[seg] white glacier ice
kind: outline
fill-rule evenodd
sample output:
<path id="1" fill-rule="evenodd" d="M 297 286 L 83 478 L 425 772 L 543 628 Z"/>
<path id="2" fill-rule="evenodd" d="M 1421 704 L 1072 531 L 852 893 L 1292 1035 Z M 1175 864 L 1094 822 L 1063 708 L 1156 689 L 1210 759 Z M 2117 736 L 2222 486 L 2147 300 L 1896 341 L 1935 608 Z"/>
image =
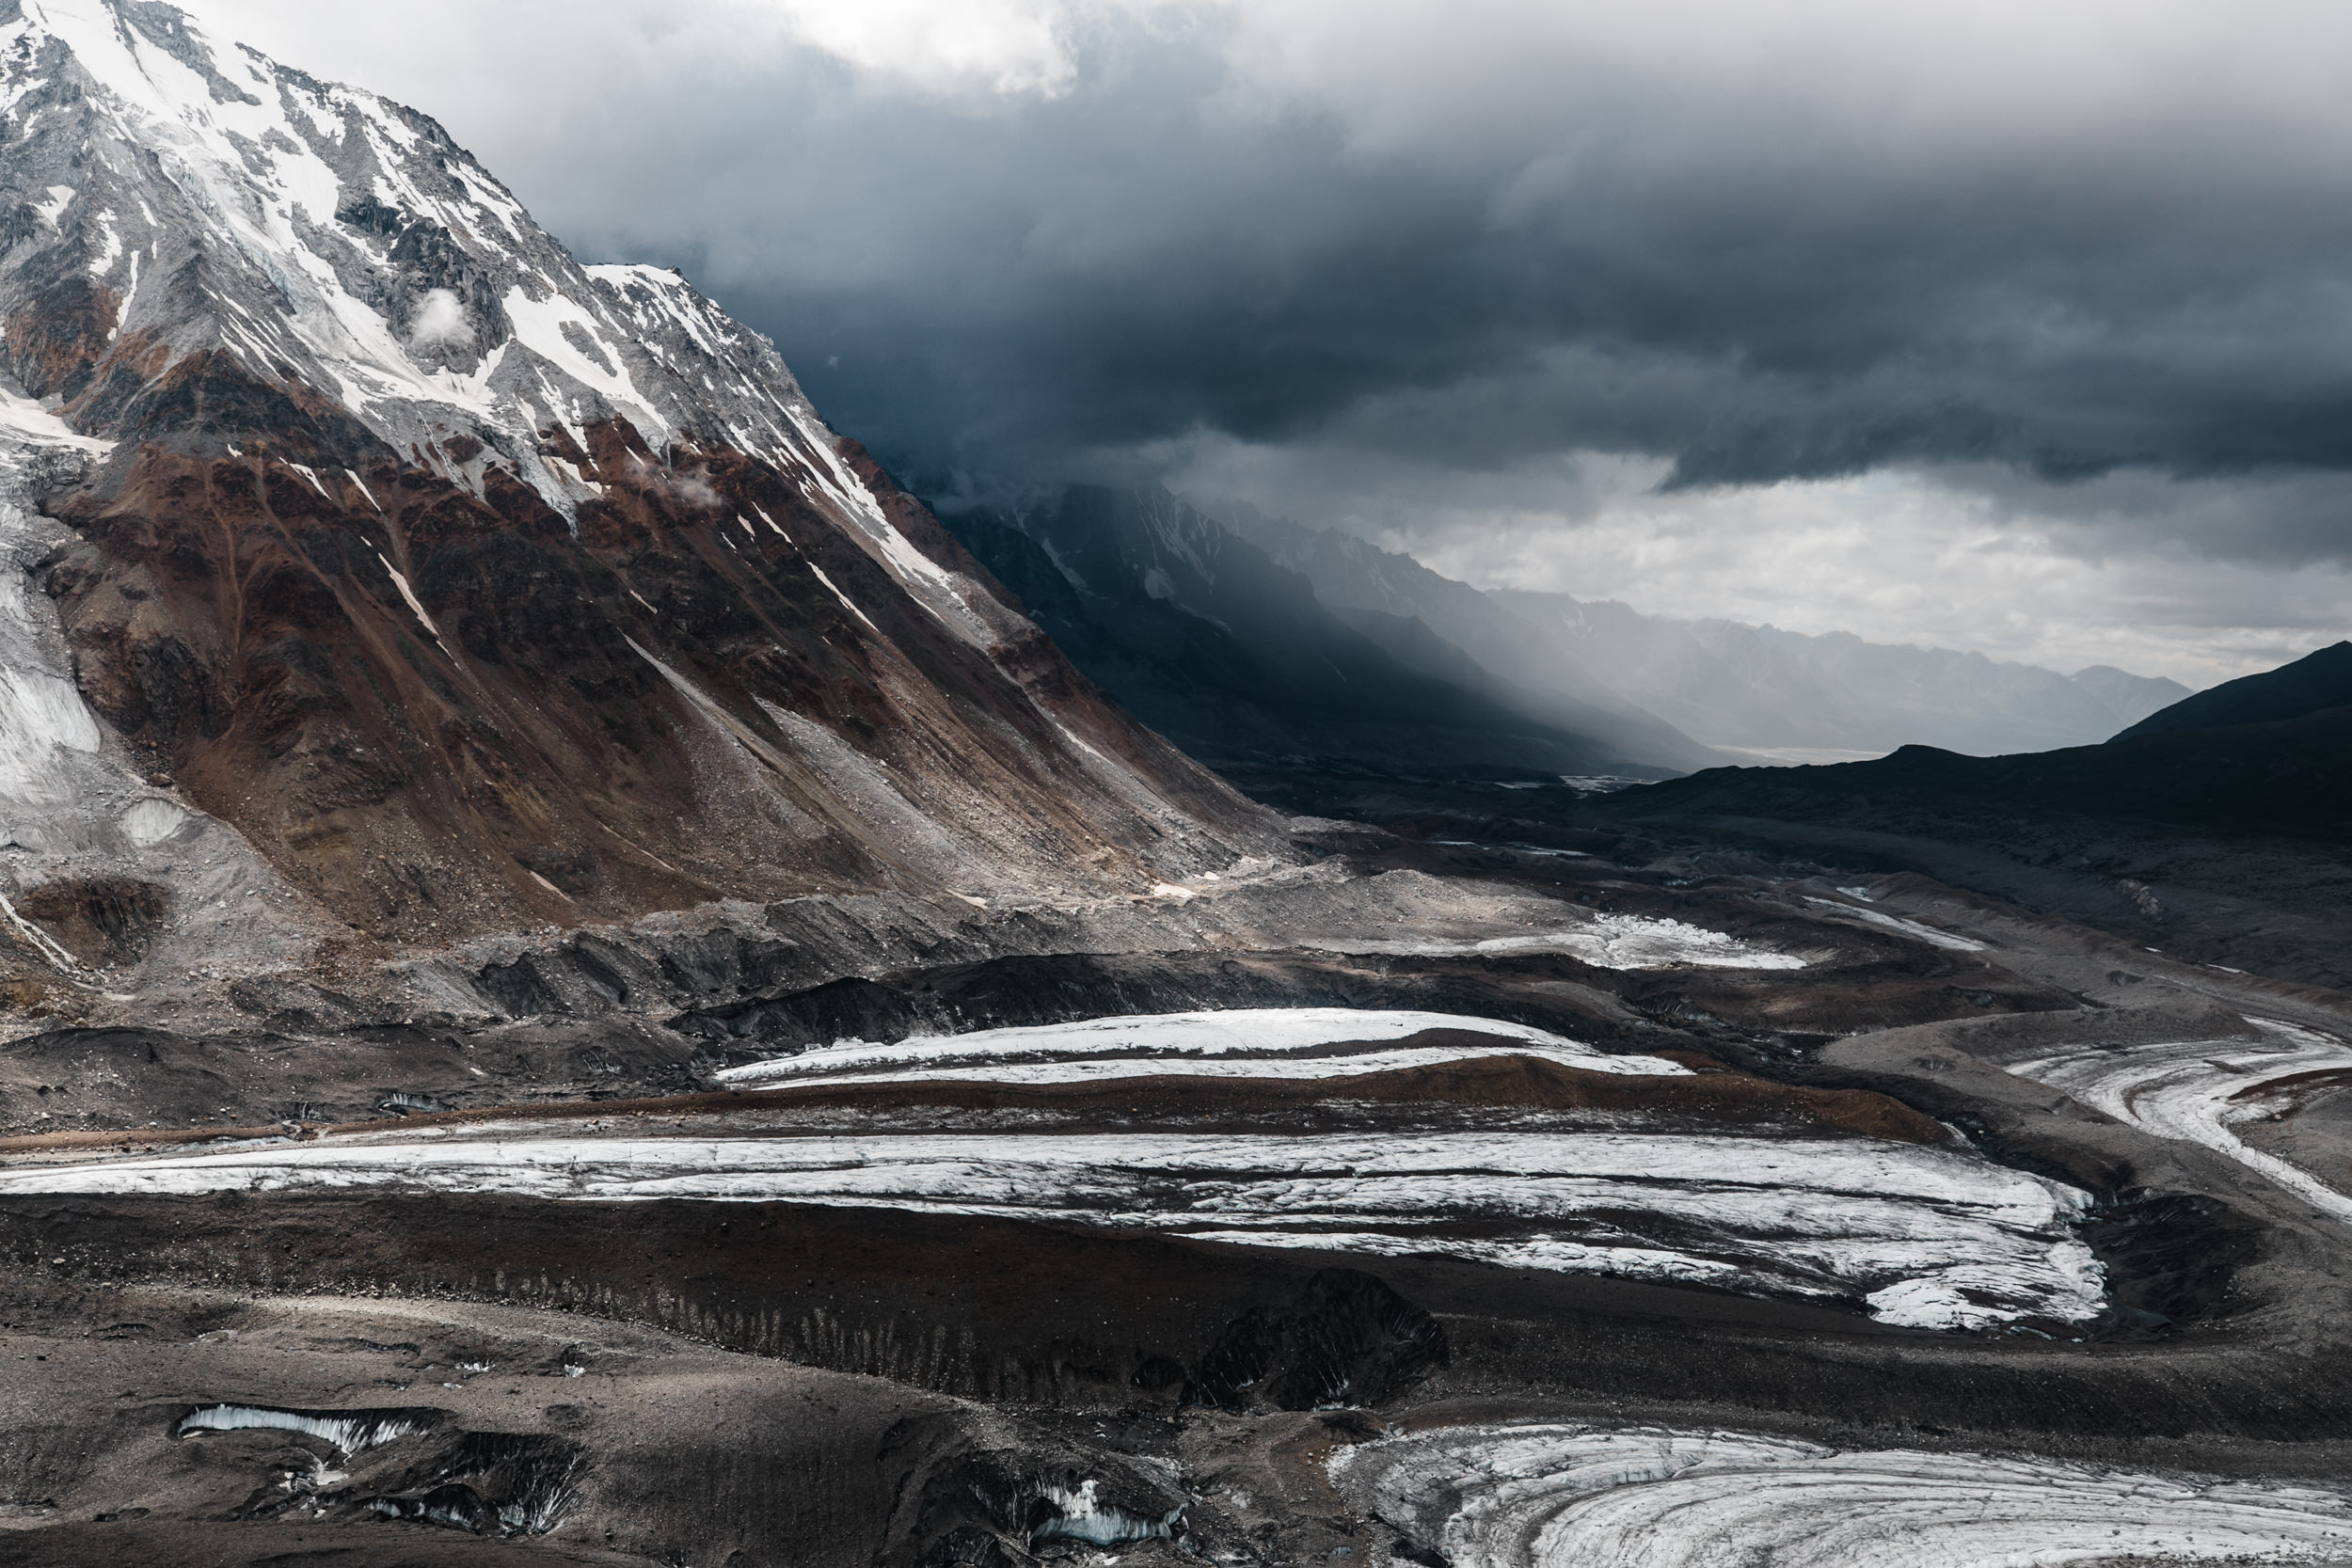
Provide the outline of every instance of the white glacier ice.
<path id="1" fill-rule="evenodd" d="M 1140 1228 L 1250 1244 L 1390 1254 L 1432 1253 L 1567 1272 L 1705 1280 L 1729 1288 L 1859 1303 L 1896 1285 L 1927 1283 L 1890 1299 L 1881 1320 L 1921 1328 L 1987 1328 L 2022 1321 L 2085 1323 L 2104 1309 L 2104 1271 L 2072 1228 L 2090 1204 L 2086 1193 L 1954 1149 L 1862 1139 L 1513 1132 L 1306 1135 L 906 1133 L 718 1138 L 466 1137 L 439 1136 L 269 1146 L 0 1172 L 0 1195 L 326 1191 L 375 1187 L 604 1201 L 675 1198 L 813 1203 Z"/>
<path id="2" fill-rule="evenodd" d="M 1102 1547 L 1172 1537 L 1184 1514 L 1181 1507 L 1160 1516 L 1145 1516 L 1100 1500 L 1098 1481 L 1089 1478 L 1074 1489 L 1048 1486 L 1042 1495 L 1060 1512 L 1031 1532 L 1031 1546 L 1052 1540 L 1069 1540 Z"/>
<path id="3" fill-rule="evenodd" d="M 69 679 L 39 669 L 0 669 L 0 797 L 31 804 L 56 803 L 64 798 L 68 776 L 56 761 L 58 752 L 94 753 L 103 741 L 96 719 Z"/>
<path id="4" fill-rule="evenodd" d="M 2006 1066 L 2010 1072 L 2060 1089 L 2084 1104 L 2154 1134 L 2201 1144 L 2263 1175 L 2340 1220 L 2352 1222 L 2352 1199 L 2287 1161 L 2246 1146 L 2233 1130 L 2238 1124 L 2271 1115 L 2295 1081 L 2314 1073 L 2352 1073 L 2352 1045 L 2329 1035 L 2280 1021 L 2254 1020 L 2265 1037 L 2259 1042 L 2237 1039 L 2189 1041 L 2133 1046 L 2094 1044 Z"/>
<path id="5" fill-rule="evenodd" d="M 1539 1058 L 1578 1069 L 1623 1074 L 1669 1075 L 1689 1070 L 1659 1058 L 1598 1056 L 1586 1052 L 1563 1052 L 1542 1047 L 1498 1044 L 1415 1048 L 1314 1056 L 1115 1057 L 1002 1062 L 975 1067 L 944 1067 L 802 1075 L 771 1071 L 764 1077 L 734 1077 L 737 1086 L 777 1086 L 784 1084 L 952 1082 L 1014 1084 L 1071 1084 L 1171 1075 L 1251 1080 L 1319 1080 L 1415 1069 L 1498 1056 Z M 782 1069 L 800 1059 L 751 1064 L 760 1069 Z"/>
<path id="6" fill-rule="evenodd" d="M 1419 1545 L 1463 1568 L 2026 1568 L 2124 1562 L 2342 1563 L 2352 1551 L 2352 1498 L 2337 1489 L 2114 1469 L 2046 1459 L 1894 1449 L 1848 1451 L 1783 1437 L 1732 1432 L 1534 1423 L 1441 1427 L 1341 1450 L 1328 1463 L 1332 1481 L 1353 1507 L 1402 1527 Z"/>
<path id="7" fill-rule="evenodd" d="M 1002 1028 L 948 1036 L 918 1036 L 892 1045 L 852 1040 L 721 1070 L 718 1080 L 737 1086 L 873 1075 L 885 1078 L 984 1078 L 1010 1082 L 1051 1082 L 1170 1072 L 1286 1077 L 1338 1076 L 1486 1055 L 1533 1054 L 1592 1072 L 1680 1075 L 1690 1070 L 1662 1057 L 1612 1054 L 1540 1028 L 1482 1018 L 1420 1011 L 1297 1007 L 1120 1016 L 1057 1024 Z M 1375 1064 L 1373 1057 L 1333 1048 L 1407 1039 L 1435 1030 L 1483 1036 L 1486 1040 L 1424 1048 Z"/>
<path id="8" fill-rule="evenodd" d="M 194 1433 L 261 1430 L 300 1433 L 328 1441 L 344 1456 L 397 1440 L 425 1429 L 419 1422 L 398 1416 L 377 1412 L 332 1413 L 307 1413 L 235 1404 L 218 1404 L 197 1409 L 180 1422 L 175 1433 L 183 1437 Z"/>

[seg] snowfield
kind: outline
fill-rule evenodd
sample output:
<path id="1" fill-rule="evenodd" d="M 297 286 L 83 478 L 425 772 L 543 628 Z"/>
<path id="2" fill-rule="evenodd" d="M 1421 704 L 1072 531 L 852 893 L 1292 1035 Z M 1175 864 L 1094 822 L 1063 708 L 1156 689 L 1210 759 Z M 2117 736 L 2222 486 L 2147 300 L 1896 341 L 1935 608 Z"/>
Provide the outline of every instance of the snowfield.
<path id="1" fill-rule="evenodd" d="M 1191 1075 L 1308 1078 L 1348 1075 L 1494 1055 L 1534 1055 L 1583 1070 L 1627 1074 L 1686 1075 L 1690 1069 L 1657 1056 L 1607 1054 L 1573 1039 L 1530 1026 L 1443 1013 L 1330 1008 L 1284 1008 L 1124 1016 L 1050 1025 L 1001 1028 L 951 1036 L 919 1036 L 890 1045 L 849 1039 L 787 1056 L 721 1070 L 715 1077 L 736 1086 L 850 1081 L 945 1080 L 1046 1083 L 1177 1072 Z M 1384 1052 L 1341 1050 L 1410 1038 L 1435 1030 L 1488 1036 L 1488 1042 Z"/>
<path id="2" fill-rule="evenodd" d="M 1394 1132 L 1375 1135 L 1059 1134 L 905 1134 L 756 1138 L 423 1137 L 283 1145 L 0 1173 L 0 1195 L 277 1193 L 376 1188 L 604 1201 L 666 1198 L 800 1202 L 1144 1229 L 1222 1243 L 1383 1255 L 1438 1254 L 1514 1267 L 1696 1283 L 1735 1291 L 1864 1304 L 1880 1322 L 1935 1330 L 2086 1323 L 2104 1308 L 2104 1271 L 2073 1231 L 2089 1195 L 1960 1151 L 1863 1139 L 1778 1139 L 1603 1132 Z"/>
<path id="3" fill-rule="evenodd" d="M 2044 1460 L 1899 1450 L 1849 1452 L 1763 1434 L 1551 1424 L 1445 1428 L 1342 1450 L 1328 1463 L 1332 1481 L 1356 1510 L 1409 1527 L 1419 1544 L 1465 1568 L 2030 1568 L 2068 1563 L 2342 1562 L 2352 1550 L 2352 1498 L 2333 1490 L 2113 1470 Z"/>

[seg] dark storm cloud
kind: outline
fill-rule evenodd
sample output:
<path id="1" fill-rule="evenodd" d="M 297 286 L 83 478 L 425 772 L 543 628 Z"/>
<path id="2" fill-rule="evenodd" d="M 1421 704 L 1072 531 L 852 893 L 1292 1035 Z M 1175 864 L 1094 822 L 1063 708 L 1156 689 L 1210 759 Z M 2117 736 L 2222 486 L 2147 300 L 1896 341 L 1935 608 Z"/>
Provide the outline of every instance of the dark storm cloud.
<path id="1" fill-rule="evenodd" d="M 2189 124 L 2176 145 L 1967 148 L 1887 159 L 1860 145 L 1820 146 L 1800 158 L 1747 123 L 1660 157 L 1644 145 L 1674 105 L 1600 104 L 1624 119 L 1567 171 L 1528 189 L 1529 171 L 1593 130 L 1573 116 L 1546 126 L 1539 142 L 1445 159 L 1351 150 L 1340 123 L 1313 113 L 1239 122 L 1201 111 L 1222 71 L 1212 39 L 1108 40 L 1070 94 L 975 116 L 949 104 L 867 101 L 820 70 L 781 86 L 773 119 L 744 129 L 782 155 L 742 196 L 783 222 L 704 230 L 684 259 L 777 336 L 830 406 L 897 449 L 985 467 L 1053 466 L 1075 449 L 1145 442 L 1199 425 L 1258 441 L 1301 436 L 1371 397 L 1459 388 L 1459 408 L 1427 399 L 1429 457 L 1481 465 L 1526 451 L 1584 447 L 1670 455 L 1683 483 L 1748 483 L 1852 472 L 1893 462 L 1995 459 L 2059 478 L 2132 465 L 2187 474 L 2352 464 L 2352 211 L 2327 170 L 2280 171 L 2265 149 L 2202 146 Z M 611 221 L 635 205 L 602 201 L 576 226 L 612 251 L 676 250 L 675 222 Z M 860 237 L 828 242 L 807 230 L 838 222 Z"/>
<path id="2" fill-rule="evenodd" d="M 2126 469 L 2189 477 L 2352 471 L 2352 204 L 2339 196 L 2345 138 L 2325 103 L 2328 71 L 2286 81 L 2302 51 L 2272 30 L 2267 76 L 2182 56 L 2148 81 L 2130 79 L 2134 51 L 2189 11 L 2097 8 L 2115 33 L 2048 49 L 2023 29 L 1945 69 L 1899 30 L 1841 59 L 1832 44 L 1871 11 L 1796 5 L 1811 28 L 1735 68 L 1698 58 L 1706 32 L 1628 55 L 1543 32 L 1540 8 L 1487 8 L 1488 55 L 1396 56 L 1358 72 L 1412 84 L 1412 103 L 1324 88 L 1349 33 L 1305 30 L 1296 58 L 1268 66 L 1246 11 L 1094 8 L 1063 16 L 1069 71 L 1046 91 L 912 91 L 878 86 L 874 60 L 787 46 L 723 58 L 664 52 L 659 8 L 612 0 L 613 27 L 641 30 L 639 61 L 532 82 L 530 61 L 501 63 L 523 103 L 429 103 L 501 167 L 549 226 L 597 256 L 675 261 L 777 341 L 833 420 L 918 474 L 1017 482 L 1105 467 L 1148 468 L 1188 434 L 1366 450 L 1467 473 L 1579 449 L 1666 458 L 1673 486 L 1746 485 L 1933 464 L 2071 483 Z M 2202 513 L 2203 545 L 2283 558 L 2352 553 L 2334 491 L 2327 483 L 2235 526 Z M 1978 80 L 1969 103 L 1914 113 L 1904 96 L 1948 75 Z M 1373 6 L 1358 32 L 1376 34 L 1393 14 Z"/>

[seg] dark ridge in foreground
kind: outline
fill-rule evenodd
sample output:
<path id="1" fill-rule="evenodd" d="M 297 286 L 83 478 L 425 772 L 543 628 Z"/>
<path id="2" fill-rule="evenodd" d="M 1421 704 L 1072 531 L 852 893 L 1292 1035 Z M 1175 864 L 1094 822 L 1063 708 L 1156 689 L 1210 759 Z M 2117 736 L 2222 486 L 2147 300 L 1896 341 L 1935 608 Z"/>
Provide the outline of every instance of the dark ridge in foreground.
<path id="1" fill-rule="evenodd" d="M 2216 729 L 2289 721 L 2328 709 L 2352 706 L 2352 641 L 2340 641 L 2280 668 L 2235 680 L 2188 697 L 2122 731 L 2116 740 L 2196 729 Z"/>
<path id="2" fill-rule="evenodd" d="M 484 1196 L 230 1196 L 204 1198 L 0 1200 L 0 1253 L 18 1272 L 0 1300 L 19 1322 L 88 1296 L 175 1284 L 243 1298 L 326 1293 L 521 1305 L 650 1326 L 728 1349 L 965 1398 L 1098 1411 L 1225 1402 L 1239 1361 L 1263 1366 L 1246 1402 L 1283 1404 L 1304 1386 L 1282 1370 L 1338 1345 L 1358 1402 L 1452 1398 L 1629 1399 L 1900 1428 L 1923 1418 L 1988 1441 L 2149 1435 L 2332 1441 L 2352 1419 L 2352 1367 L 2289 1354 L 2227 1318 L 2171 1337 L 2070 1343 L 1895 1329 L 1837 1307 L 1601 1277 L 1521 1271 L 1430 1257 L 1365 1260 L 981 1218 L 745 1202 L 542 1203 Z M 2190 1264 L 2211 1238 L 2196 1213 L 2141 1212 L 2128 1257 L 2157 1268 L 2133 1294 L 2186 1303 L 2197 1294 Z M 1332 1269 L 1371 1281 L 1338 1292 L 1315 1282 Z M 1303 1313 L 1322 1330 L 1282 1329 Z"/>

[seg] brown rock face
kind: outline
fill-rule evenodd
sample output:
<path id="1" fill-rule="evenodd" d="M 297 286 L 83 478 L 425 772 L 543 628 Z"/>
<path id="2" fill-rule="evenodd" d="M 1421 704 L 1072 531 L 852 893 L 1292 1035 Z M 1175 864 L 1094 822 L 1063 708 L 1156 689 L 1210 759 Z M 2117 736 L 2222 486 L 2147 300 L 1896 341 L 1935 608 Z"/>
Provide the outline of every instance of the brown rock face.
<path id="1" fill-rule="evenodd" d="M 0 923 L 0 976 L 63 985 L 85 1012 L 157 1002 L 156 980 L 192 1008 L 281 1010 L 238 980 L 306 968 L 364 991 L 384 942 L 423 949 L 492 934 L 619 922 L 720 901 L 871 893 L 936 906 L 1133 895 L 1279 847 L 1279 826 L 1112 709 L 916 503 L 826 428 L 771 344 L 665 268 L 581 265 L 428 116 L 277 65 L 150 0 L 28 9 L 0 72 L 18 129 L 0 171 L 0 587 L 30 573 L 38 591 L 0 593 L 1 730 L 23 739 L 0 762 L 2 892 L 60 887 L 50 913 Z M 64 883 L 170 888 L 161 913 Z M 95 974 L 154 971 L 107 991 Z"/>
<path id="2" fill-rule="evenodd" d="M 867 461 L 859 465 L 904 534 L 963 584 L 995 630 L 983 639 L 947 624 L 827 498 L 767 462 L 715 443 L 656 452 L 618 419 L 545 439 L 599 490 L 571 521 L 462 436 L 401 456 L 379 445 L 356 464 L 323 454 L 310 420 L 292 419 L 205 459 L 151 441 L 51 508 L 81 535 L 46 564 L 91 705 L 196 804 L 236 826 L 294 879 L 350 924 L 385 940 L 442 942 L 521 924 L 601 922 L 730 896 L 759 900 L 885 886 L 964 892 L 1143 890 L 1187 860 L 1215 864 L 1263 832 L 1255 812 L 1119 714 L 990 588 L 944 530 Z M 294 400 L 215 364 L 180 364 L 135 394 L 267 418 Z"/>
<path id="3" fill-rule="evenodd" d="M 43 927 L 63 948 L 87 968 L 102 968 L 135 960 L 145 953 L 151 934 L 168 913 L 172 900 L 171 890 L 152 883 L 120 879 L 71 878 L 41 884 L 13 900 L 18 915 Z"/>
<path id="4" fill-rule="evenodd" d="M 111 290 L 78 274 L 59 280 L 29 306 L 10 316 L 1 336 L 10 373 L 36 397 L 80 395 L 89 383 L 94 367 L 110 352 L 110 338 L 119 322 L 121 299 Z"/>

